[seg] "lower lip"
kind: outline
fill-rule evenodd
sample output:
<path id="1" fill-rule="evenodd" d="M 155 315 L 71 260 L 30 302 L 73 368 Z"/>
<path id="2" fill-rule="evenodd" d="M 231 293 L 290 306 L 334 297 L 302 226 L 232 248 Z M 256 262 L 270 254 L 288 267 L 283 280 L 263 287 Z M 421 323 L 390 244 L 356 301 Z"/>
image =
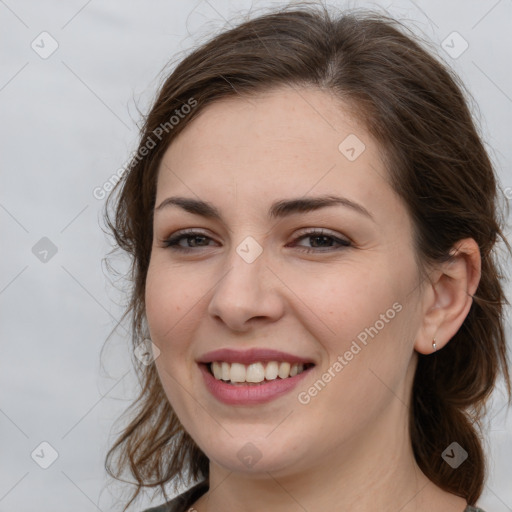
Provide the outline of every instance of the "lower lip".
<path id="1" fill-rule="evenodd" d="M 313 367 L 312 366 L 296 376 L 283 379 L 278 378 L 261 384 L 243 385 L 233 385 L 221 380 L 217 380 L 210 372 L 206 364 L 198 364 L 203 375 L 206 386 L 212 395 L 221 402 L 231 405 L 246 405 L 266 403 L 279 397 L 292 390 L 306 375 Z"/>

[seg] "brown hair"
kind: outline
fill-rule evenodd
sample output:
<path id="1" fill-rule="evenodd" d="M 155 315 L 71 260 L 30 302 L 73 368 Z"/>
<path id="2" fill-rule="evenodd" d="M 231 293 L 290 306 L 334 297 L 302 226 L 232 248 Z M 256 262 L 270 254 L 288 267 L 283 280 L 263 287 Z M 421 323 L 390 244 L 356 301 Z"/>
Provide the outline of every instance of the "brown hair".
<path id="1" fill-rule="evenodd" d="M 471 236 L 479 245 L 482 263 L 481 279 L 468 315 L 453 339 L 440 351 L 430 357 L 419 354 L 410 409 L 410 433 L 414 454 L 420 468 L 434 484 L 475 504 L 482 491 L 487 470 L 479 431 L 486 403 L 501 371 L 510 399 L 511 386 L 504 329 L 504 296 L 496 251 L 499 239 L 511 250 L 503 235 L 495 173 L 464 98 L 464 86 L 454 72 L 422 46 L 422 41 L 401 23 L 375 11 L 354 10 L 333 15 L 323 6 L 307 3 L 289 5 L 243 23 L 214 37 L 184 58 L 166 79 L 142 127 L 139 148 L 123 178 L 108 199 L 104 215 L 119 247 L 131 256 L 131 298 L 124 317 L 131 317 L 133 347 L 148 336 L 145 320 L 144 290 L 153 237 L 152 214 L 155 199 L 157 173 L 162 156 L 175 137 L 211 102 L 232 96 L 253 94 L 279 86 L 311 86 L 330 91 L 351 106 L 381 146 L 392 185 L 403 200 L 413 220 L 416 248 L 421 267 L 450 258 L 449 252 L 457 241 Z M 137 487 L 125 510 L 144 487 L 164 487 L 166 483 L 209 478 L 209 460 L 184 430 L 166 398 L 154 364 L 147 366 L 135 365 L 142 385 L 140 395 L 127 411 L 132 417 L 106 456 L 107 473 L 120 480 L 120 471 L 127 470 L 135 477 Z M 469 458 L 455 470 L 443 461 L 441 453 L 455 440 L 469 453 Z M 184 114 L 176 124 L 168 121 L 177 110 Z M 115 201 L 115 218 L 108 216 L 109 202 Z M 195 108 L 184 108 L 194 102 Z"/>

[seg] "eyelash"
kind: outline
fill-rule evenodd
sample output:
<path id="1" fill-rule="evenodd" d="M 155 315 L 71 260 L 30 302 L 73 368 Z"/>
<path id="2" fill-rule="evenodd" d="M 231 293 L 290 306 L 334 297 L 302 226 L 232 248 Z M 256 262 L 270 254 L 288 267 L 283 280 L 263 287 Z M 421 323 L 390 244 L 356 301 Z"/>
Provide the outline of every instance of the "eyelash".
<path id="1" fill-rule="evenodd" d="M 328 250 L 305 248 L 298 249 L 302 252 L 311 253 L 319 253 L 330 252 L 350 247 L 353 245 L 349 240 L 339 238 L 329 234 L 324 229 L 315 229 L 303 233 L 294 240 L 298 241 L 307 238 L 325 237 L 332 240 L 340 245 L 340 247 Z M 182 247 L 177 244 L 184 239 L 188 239 L 199 236 L 208 239 L 212 239 L 200 231 L 186 231 L 184 232 L 180 232 L 164 240 L 163 241 L 163 247 L 176 251 L 187 253 L 192 251 L 196 248 L 190 247 Z"/>

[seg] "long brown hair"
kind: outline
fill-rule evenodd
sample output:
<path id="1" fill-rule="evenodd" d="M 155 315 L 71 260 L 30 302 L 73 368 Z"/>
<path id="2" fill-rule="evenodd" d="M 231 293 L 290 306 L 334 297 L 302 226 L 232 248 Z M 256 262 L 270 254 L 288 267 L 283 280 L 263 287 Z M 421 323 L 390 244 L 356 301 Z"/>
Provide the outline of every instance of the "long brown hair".
<path id="1" fill-rule="evenodd" d="M 497 252 L 498 242 L 511 249 L 503 235 L 497 178 L 468 107 L 467 92 L 455 73 L 423 45 L 428 45 L 399 22 L 376 11 L 354 10 L 332 14 L 325 6 L 306 2 L 287 6 L 243 22 L 211 39 L 182 59 L 163 84 L 141 130 L 140 144 L 125 174 L 108 199 L 104 216 L 118 246 L 131 256 L 131 297 L 123 318 L 131 318 L 133 347 L 148 336 L 145 320 L 144 291 L 153 238 L 152 211 L 155 202 L 157 170 L 163 154 L 177 135 L 208 105 L 222 98 L 256 93 L 278 86 L 311 86 L 330 91 L 351 106 L 383 149 L 391 184 L 403 200 L 413 220 L 416 250 L 420 267 L 449 259 L 449 251 L 457 241 L 471 236 L 479 245 L 482 262 L 481 279 L 469 313 L 460 329 L 443 350 L 431 356 L 420 355 L 415 375 L 410 412 L 410 434 L 416 461 L 423 472 L 437 486 L 474 504 L 481 494 L 486 476 L 486 465 L 479 432 L 488 399 L 501 372 L 511 401 L 511 386 L 504 329 L 504 306 L 508 303 L 504 295 Z M 209 460 L 182 427 L 166 397 L 154 364 L 146 366 L 134 361 L 141 385 L 140 395 L 126 412 L 130 419 L 106 456 L 106 470 L 118 480 L 125 469 L 136 479 L 136 489 L 125 511 L 142 489 L 159 487 L 165 496 L 165 484 L 209 479 Z M 455 470 L 443 461 L 441 453 L 455 440 L 470 454 L 467 460 Z"/>

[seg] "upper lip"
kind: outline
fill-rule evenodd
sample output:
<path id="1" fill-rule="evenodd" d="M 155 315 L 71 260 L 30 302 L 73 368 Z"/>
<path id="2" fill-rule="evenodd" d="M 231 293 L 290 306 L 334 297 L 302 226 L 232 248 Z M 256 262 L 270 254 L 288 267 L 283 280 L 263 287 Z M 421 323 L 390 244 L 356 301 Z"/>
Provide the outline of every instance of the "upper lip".
<path id="1" fill-rule="evenodd" d="M 309 359 L 284 352 L 271 349 L 261 348 L 256 348 L 245 350 L 237 350 L 225 348 L 207 352 L 197 359 L 197 363 L 209 363 L 217 361 L 223 362 L 249 364 L 257 362 L 267 362 L 272 361 L 296 363 L 314 363 Z"/>

